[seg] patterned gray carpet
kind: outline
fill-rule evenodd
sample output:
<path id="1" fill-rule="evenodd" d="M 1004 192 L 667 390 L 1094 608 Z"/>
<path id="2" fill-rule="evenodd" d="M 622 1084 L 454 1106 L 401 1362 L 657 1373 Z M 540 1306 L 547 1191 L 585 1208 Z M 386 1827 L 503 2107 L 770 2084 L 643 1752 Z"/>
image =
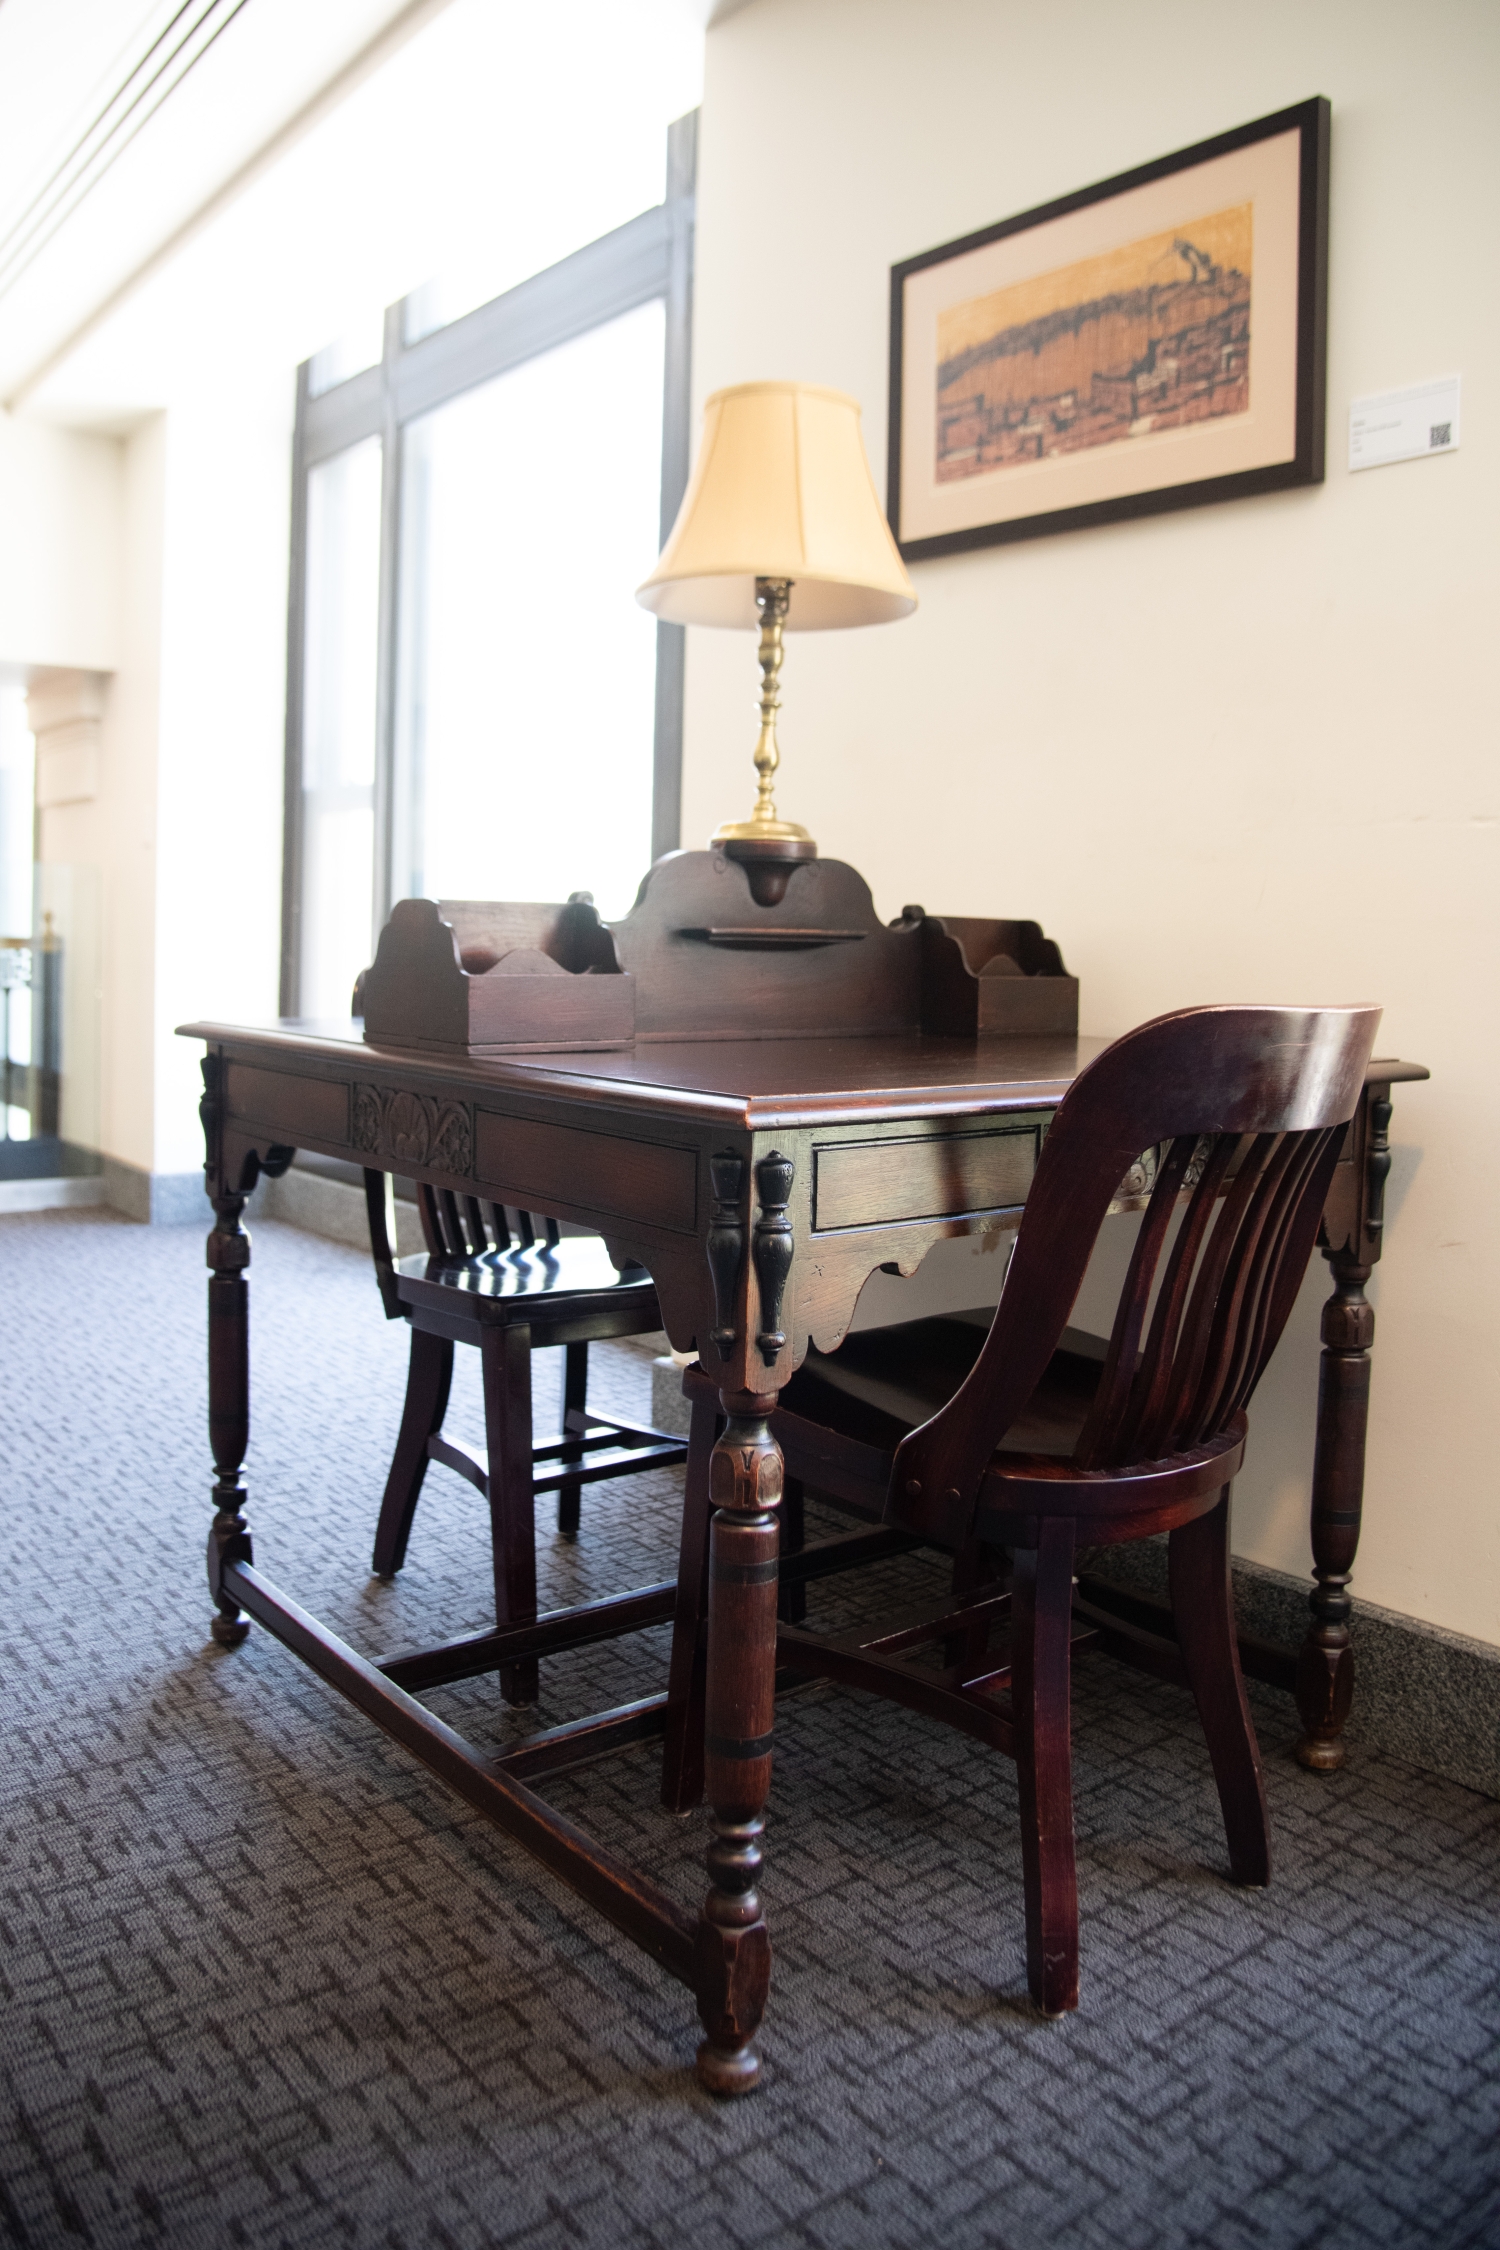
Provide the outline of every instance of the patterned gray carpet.
<path id="1" fill-rule="evenodd" d="M 1076 1731 L 1084 1986 L 1078 2015 L 1046 2026 L 1025 2002 L 1013 1770 L 1001 1759 L 910 1716 L 819 1687 L 782 1705 L 765 1890 L 777 1951 L 762 2093 L 721 2108 L 694 2088 L 690 2001 L 259 1632 L 229 1655 L 206 1641 L 202 1237 L 80 1213 L 0 1220 L 4 1367 L 0 1511 L 6 1752 L 0 1786 L 0 2239 L 19 2245 L 443 2246 L 752 2245 L 1259 2249 L 1499 2244 L 1496 1890 L 1500 1805 L 1366 1752 L 1330 1783 L 1292 1764 L 1290 1706 L 1258 1695 L 1279 1860 L 1268 1894 L 1232 1891 L 1205 1758 L 1185 1696 L 1090 1657 L 1079 1662 Z M 435 1470 L 400 1581 L 369 1580 L 368 1545 L 400 1396 L 405 1332 L 382 1322 L 366 1263 L 354 1254 L 269 1224 L 256 1230 L 253 1512 L 259 1564 L 369 1653 L 483 1623 L 487 1558 L 478 1501 Z M 674 1557 L 675 1477 L 586 1494 L 582 1543 L 541 1542 L 546 1601 L 650 1580 Z M 553 1798 L 691 1899 L 699 1892 L 703 1822 L 674 1823 L 656 1809 L 654 1759 L 646 1749 L 552 1785 Z M 661 1683 L 661 1633 L 544 1667 L 546 1724 Z M 432 1700 L 481 1742 L 515 1729 L 480 1682 Z M 620 1346 L 599 1357 L 598 1394 L 644 1409 L 646 1360 Z M 470 1363 L 453 1426 L 480 1435 Z"/>

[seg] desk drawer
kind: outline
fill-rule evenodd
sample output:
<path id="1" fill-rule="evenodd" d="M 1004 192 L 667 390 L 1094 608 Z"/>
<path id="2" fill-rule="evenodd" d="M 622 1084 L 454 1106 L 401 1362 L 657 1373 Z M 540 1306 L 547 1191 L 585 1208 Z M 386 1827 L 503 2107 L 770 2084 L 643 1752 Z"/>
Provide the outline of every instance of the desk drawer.
<path id="1" fill-rule="evenodd" d="M 225 1091 L 227 1115 L 233 1122 L 271 1130 L 284 1143 L 300 1146 L 303 1140 L 347 1146 L 350 1138 L 350 1090 L 347 1084 L 233 1062 L 227 1068 Z"/>
<path id="2" fill-rule="evenodd" d="M 825 1231 L 956 1216 L 1021 1206 L 1029 1190 L 1040 1145 L 1040 1127 L 1032 1126 L 822 1146 L 814 1151 L 813 1228 Z"/>
<path id="3" fill-rule="evenodd" d="M 513 1202 L 533 1196 L 539 1208 L 570 1207 L 609 1217 L 642 1220 L 671 1231 L 690 1232 L 696 1224 L 697 1156 L 691 1149 L 628 1139 L 579 1128 L 520 1120 L 481 1110 L 476 1121 L 477 1177 Z"/>

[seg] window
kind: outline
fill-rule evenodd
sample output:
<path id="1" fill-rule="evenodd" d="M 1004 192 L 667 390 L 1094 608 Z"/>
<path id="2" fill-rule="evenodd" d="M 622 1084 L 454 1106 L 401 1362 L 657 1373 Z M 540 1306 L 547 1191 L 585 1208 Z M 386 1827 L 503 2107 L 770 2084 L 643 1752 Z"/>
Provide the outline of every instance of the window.
<path id="1" fill-rule="evenodd" d="M 301 720 L 301 1008 L 308 1015 L 343 1015 L 355 976 L 364 964 L 372 906 L 380 536 L 381 446 L 372 436 L 311 469 L 306 494 L 306 639 Z"/>
<path id="2" fill-rule="evenodd" d="M 530 896 L 562 898 L 586 876 L 604 914 L 624 914 L 650 856 L 656 652 L 653 619 L 629 598 L 659 545 L 663 311 L 658 299 L 538 356 L 411 425 L 404 448 L 404 628 L 398 671 L 398 769 L 406 767 L 410 828 L 397 862 L 398 888 L 435 897 L 490 897 L 498 865 Z"/>
<path id="3" fill-rule="evenodd" d="M 289 642 L 282 1008 L 289 1015 L 341 1017 L 392 902 L 403 895 L 554 898 L 588 887 L 606 915 L 622 915 L 650 858 L 678 843 L 683 633 L 640 612 L 632 598 L 673 521 L 688 472 L 688 361 L 696 112 L 669 129 L 667 198 L 486 303 L 431 327 L 465 292 L 428 287 L 386 311 L 379 362 L 325 352 L 299 370 Z"/>

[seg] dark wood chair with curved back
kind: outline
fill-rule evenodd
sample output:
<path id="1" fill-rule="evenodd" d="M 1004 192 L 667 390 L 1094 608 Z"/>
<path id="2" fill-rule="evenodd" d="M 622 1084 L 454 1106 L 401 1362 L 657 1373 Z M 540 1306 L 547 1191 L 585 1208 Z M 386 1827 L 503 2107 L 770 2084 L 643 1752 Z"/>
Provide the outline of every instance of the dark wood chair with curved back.
<path id="1" fill-rule="evenodd" d="M 377 1524 L 372 1567 L 382 1577 L 401 1570 L 428 1463 L 436 1460 L 465 1478 L 486 1498 L 490 1511 L 497 1625 L 523 1625 L 537 1616 L 534 1505 L 538 1493 L 558 1492 L 558 1533 L 571 1540 L 579 1533 L 583 1485 L 679 1463 L 687 1456 L 683 1441 L 625 1417 L 588 1411 L 588 1344 L 655 1331 L 661 1324 L 655 1287 L 642 1269 L 617 1272 L 601 1239 L 592 1235 L 562 1237 L 555 1221 L 488 1203 L 419 1185 L 417 1194 L 427 1253 L 395 1259 L 393 1184 L 388 1174 L 365 1171 L 372 1249 L 387 1318 L 407 1318 L 412 1330 L 408 1380 L 399 1432 Z M 443 1434 L 457 1342 L 479 1349 L 487 1442 L 483 1453 Z M 553 1442 L 533 1441 L 530 1359 L 533 1349 L 558 1346 L 564 1350 L 563 1433 Z M 512 1705 L 536 1701 L 538 1660 L 530 1658 L 500 1668 L 502 1694 Z"/>
<path id="2" fill-rule="evenodd" d="M 854 1335 L 834 1354 L 809 1353 L 771 1421 L 789 1473 L 845 1508 L 964 1558 L 992 1557 L 992 1574 L 933 1617 L 831 1637 L 780 1624 L 777 1667 L 864 1688 L 951 1724 L 1013 1756 L 1019 1769 L 1029 1990 L 1051 2016 L 1077 2006 L 1078 1934 L 1070 1750 L 1070 1651 L 1091 1644 L 1192 1686 L 1222 1807 L 1234 1881 L 1266 1884 L 1271 1858 L 1258 1748 L 1242 1684 L 1229 1582 L 1229 1492 L 1246 1447 L 1246 1407 L 1291 1312 L 1380 1019 L 1376 1008 L 1213 1007 L 1164 1016 L 1121 1038 L 1080 1075 L 1049 1127 L 993 1321 L 937 1319 Z M 692 1691 L 706 1605 L 706 1463 L 718 1400 L 711 1382 L 691 1368 L 685 1387 L 694 1407 L 664 1799 L 679 1810 L 701 1786 L 702 1715 Z M 1175 1644 L 1075 1602 L 1075 1551 L 1167 1532 Z M 1107 1341 L 1065 1328 L 1111 1200 L 1143 1153 L 1157 1171 Z"/>

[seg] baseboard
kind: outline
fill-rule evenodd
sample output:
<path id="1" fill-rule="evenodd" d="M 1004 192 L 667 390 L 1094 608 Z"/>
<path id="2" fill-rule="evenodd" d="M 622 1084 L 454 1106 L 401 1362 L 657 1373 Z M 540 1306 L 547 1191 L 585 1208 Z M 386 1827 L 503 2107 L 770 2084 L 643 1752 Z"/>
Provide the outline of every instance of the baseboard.
<path id="1" fill-rule="evenodd" d="M 323 1158 L 309 1164 L 300 1159 L 279 1179 L 262 1178 L 248 1204 L 246 1217 L 270 1219 L 369 1253 L 369 1225 L 361 1173 L 354 1167 Z M 414 1191 L 406 1181 L 396 1182 L 396 1256 L 419 1255 L 426 1247 Z M 655 1353 L 664 1349 L 667 1339 L 660 1334 L 623 1340 Z M 563 1222 L 564 1235 L 582 1234 L 589 1230 Z"/>
<path id="2" fill-rule="evenodd" d="M 212 1212 L 206 1197 L 202 1170 L 180 1173 L 154 1173 L 117 1158 L 53 1141 L 50 1145 L 62 1159 L 49 1167 L 45 1176 L 0 1178 L 0 1213 L 47 1210 L 84 1206 L 104 1206 L 137 1223 L 169 1226 L 212 1225 Z"/>
<path id="3" fill-rule="evenodd" d="M 250 1206 L 250 1216 L 271 1219 L 369 1253 L 369 1225 L 363 1188 L 295 1165 L 279 1179 L 261 1181 Z M 418 1255 L 425 1246 L 416 1204 L 398 1198 L 396 1202 L 396 1256 Z"/>
<path id="4" fill-rule="evenodd" d="M 261 1179 L 248 1204 L 247 1216 L 272 1218 L 341 1243 L 368 1251 L 369 1231 L 363 1187 L 297 1165 L 279 1180 Z M 91 1186 L 100 1191 L 92 1200 L 102 1201 L 131 1220 L 154 1225 L 213 1225 L 202 1170 L 179 1174 L 155 1174 L 106 1155 L 100 1180 L 75 1183 L 80 1189 Z M 397 1199 L 397 1255 L 415 1254 L 424 1247 L 415 1203 Z M 0 1202 L 0 1209 L 47 1207 Z M 81 1194 L 68 1200 L 87 1201 Z"/>
<path id="5" fill-rule="evenodd" d="M 207 1201 L 202 1169 L 181 1173 L 153 1173 L 107 1154 L 102 1159 L 103 1201 L 136 1223 L 155 1225 L 212 1225 L 212 1211 Z"/>
<path id="6" fill-rule="evenodd" d="M 1347 1739 L 1407 1761 L 1487 1795 L 1500 1798 L 1500 1649 L 1358 1599 L 1356 1584 L 1351 1634 L 1357 1683 Z M 1297 1649 L 1307 1630 L 1310 1583 L 1243 1558 L 1233 1558 L 1232 1570 L 1236 1615 L 1243 1633 Z M 1167 1594 L 1167 1552 L 1164 1538 L 1088 1551 L 1087 1566 L 1092 1575 L 1165 1601 Z"/>
<path id="7" fill-rule="evenodd" d="M 654 1427 L 669 1434 L 687 1437 L 690 1433 L 691 1410 L 682 1389 L 683 1370 L 669 1355 L 652 1359 L 652 1422 Z"/>
<path id="8" fill-rule="evenodd" d="M 103 1178 L 95 1177 L 61 1176 L 0 1180 L 0 1215 L 102 1205 L 106 1201 Z"/>

